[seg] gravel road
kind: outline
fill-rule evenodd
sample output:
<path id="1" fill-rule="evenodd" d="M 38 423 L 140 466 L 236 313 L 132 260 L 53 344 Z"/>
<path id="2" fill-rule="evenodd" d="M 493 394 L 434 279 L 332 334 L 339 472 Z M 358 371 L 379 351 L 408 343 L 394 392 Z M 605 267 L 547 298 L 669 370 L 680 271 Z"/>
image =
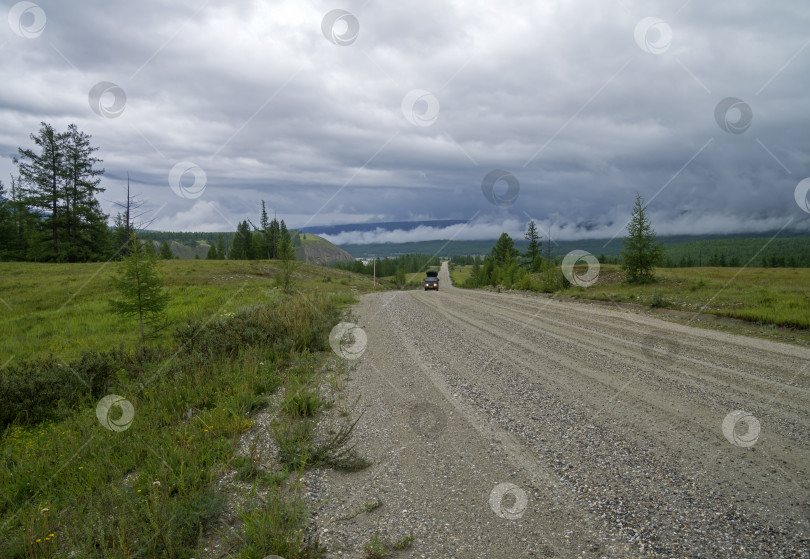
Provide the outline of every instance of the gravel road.
<path id="1" fill-rule="evenodd" d="M 365 412 L 356 429 L 358 448 L 374 465 L 359 473 L 320 471 L 307 480 L 319 537 L 330 549 L 327 557 L 363 557 L 362 547 L 376 533 L 392 542 L 413 533 L 413 544 L 395 557 L 469 558 L 572 557 L 810 557 L 810 349 L 676 324 L 639 312 L 523 294 L 484 292 L 453 288 L 445 265 L 440 274 L 441 292 L 388 292 L 363 296 L 354 317 L 369 339 L 365 353 L 355 361 L 343 394 L 346 403 L 360 398 L 355 410 Z M 378 502 L 382 505 L 367 513 L 365 506 Z"/>

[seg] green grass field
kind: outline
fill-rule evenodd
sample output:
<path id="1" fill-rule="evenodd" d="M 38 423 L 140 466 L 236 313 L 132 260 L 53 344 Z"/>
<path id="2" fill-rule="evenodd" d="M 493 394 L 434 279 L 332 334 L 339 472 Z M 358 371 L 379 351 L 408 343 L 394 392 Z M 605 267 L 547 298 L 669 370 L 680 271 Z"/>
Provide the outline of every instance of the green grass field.
<path id="1" fill-rule="evenodd" d="M 0 330 L 4 333 L 0 341 L 0 365 L 10 360 L 56 352 L 67 360 L 86 350 L 101 350 L 136 342 L 138 334 L 133 322 L 121 319 L 110 311 L 109 300 L 116 296 L 109 281 L 121 264 L 66 264 L 0 263 Z M 171 296 L 168 311 L 170 323 L 179 324 L 190 314 L 226 313 L 253 304 L 273 301 L 281 289 L 274 287 L 274 279 L 281 271 L 281 264 L 273 261 L 236 261 L 168 260 L 159 262 L 159 271 Z M 297 262 L 293 281 L 295 288 L 305 294 L 324 293 L 362 293 L 372 290 L 372 279 L 361 275 Z"/>
<path id="2" fill-rule="evenodd" d="M 0 389 L 0 557 L 12 559 L 56 557 L 200 557 L 214 539 L 232 556 L 247 558 L 281 555 L 289 559 L 317 558 L 317 544 L 303 537 L 310 515 L 294 481 L 308 468 L 319 466 L 353 471 L 369 464 L 345 448 L 351 434 L 352 409 L 341 410 L 349 424 L 335 425 L 332 438 L 323 439 L 315 430 L 321 411 L 333 405 L 345 364 L 329 349 L 328 334 L 356 296 L 372 289 L 371 278 L 296 262 L 292 293 L 273 287 L 282 263 L 176 260 L 158 265 L 171 296 L 170 325 L 143 346 L 137 342 L 137 323 L 120 319 L 109 309 L 110 278 L 120 264 L 0 264 L 2 353 Z M 104 426 L 98 407 L 112 393 L 133 405 L 123 428 Z M 276 457 L 263 454 L 243 441 L 269 436 L 280 450 Z M 264 409 L 274 418 L 271 429 L 253 429 L 253 416 Z M 112 406 L 104 417 L 110 424 L 124 420 L 125 408 Z M 229 472 L 241 485 L 220 484 Z M 236 517 L 228 517 L 228 502 L 236 502 Z"/>
<path id="3" fill-rule="evenodd" d="M 454 285 L 459 286 L 464 284 L 471 275 L 472 267 L 471 265 L 464 266 L 456 265 L 451 265 L 450 270 L 451 279 Z"/>
<path id="4" fill-rule="evenodd" d="M 587 288 L 573 287 L 559 292 L 576 298 L 635 303 L 736 318 L 765 325 L 773 325 L 804 330 L 810 329 L 810 268 L 712 268 L 708 267 L 663 269 L 656 269 L 657 283 L 645 285 L 632 285 L 623 282 L 623 275 L 617 265 L 601 265 L 599 282 Z M 454 284 L 461 284 L 469 275 L 471 266 L 456 266 L 452 274 Z"/>

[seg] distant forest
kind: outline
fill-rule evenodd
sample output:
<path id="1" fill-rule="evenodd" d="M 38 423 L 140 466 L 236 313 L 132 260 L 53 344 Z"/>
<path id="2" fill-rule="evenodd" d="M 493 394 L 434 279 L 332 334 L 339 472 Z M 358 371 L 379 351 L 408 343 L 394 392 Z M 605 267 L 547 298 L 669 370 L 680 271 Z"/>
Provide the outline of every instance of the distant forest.
<path id="1" fill-rule="evenodd" d="M 792 267 L 810 267 L 810 237 L 792 237 L 771 239 L 771 237 L 737 238 L 724 237 L 685 241 L 696 237 L 681 236 L 677 237 L 658 237 L 665 247 L 664 267 L 721 266 Z M 442 241 L 438 240 L 410 243 L 361 245 L 344 245 L 340 247 L 356 257 L 372 257 L 383 258 L 415 253 L 432 254 L 442 257 L 452 257 L 457 261 L 464 255 L 488 255 L 495 241 Z M 551 252 L 552 258 L 560 261 L 564 255 L 573 250 L 584 250 L 593 254 L 603 263 L 620 263 L 619 252 L 623 244 L 620 237 L 612 241 L 605 239 L 598 240 L 562 241 L 552 243 Z M 527 241 L 515 239 L 515 248 L 522 251 L 526 249 Z M 544 238 L 543 255 L 546 250 L 546 243 Z"/>
<path id="2" fill-rule="evenodd" d="M 430 266 L 436 266 L 440 265 L 440 258 L 427 254 L 410 254 L 397 257 L 377 260 L 376 264 L 372 261 L 366 264 L 359 260 L 352 262 L 337 262 L 333 266 L 341 269 L 367 275 L 371 275 L 375 273 L 379 277 L 393 276 L 399 271 L 406 273 L 413 273 L 426 270 Z"/>

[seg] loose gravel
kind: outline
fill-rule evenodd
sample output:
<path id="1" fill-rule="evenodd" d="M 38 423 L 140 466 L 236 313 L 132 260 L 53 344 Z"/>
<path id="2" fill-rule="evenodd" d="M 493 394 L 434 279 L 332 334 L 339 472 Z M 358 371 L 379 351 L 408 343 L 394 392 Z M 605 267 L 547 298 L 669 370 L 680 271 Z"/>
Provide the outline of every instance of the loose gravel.
<path id="1" fill-rule="evenodd" d="M 364 296 L 355 313 L 369 340 L 365 354 L 355 362 L 342 394 L 344 404 L 360 398 L 354 413 L 364 412 L 355 432 L 358 449 L 374 465 L 356 474 L 317 469 L 306 475 L 305 484 L 317 531 L 329 557 L 364 557 L 363 546 L 376 535 L 392 542 L 413 534 L 412 546 L 391 556 L 421 558 L 592 557 L 810 557 L 810 417 L 810 351 L 800 347 L 675 324 L 638 312 L 536 296 L 455 289 L 443 268 L 440 292 L 389 292 Z M 748 418 L 730 427 L 727 418 Z"/>

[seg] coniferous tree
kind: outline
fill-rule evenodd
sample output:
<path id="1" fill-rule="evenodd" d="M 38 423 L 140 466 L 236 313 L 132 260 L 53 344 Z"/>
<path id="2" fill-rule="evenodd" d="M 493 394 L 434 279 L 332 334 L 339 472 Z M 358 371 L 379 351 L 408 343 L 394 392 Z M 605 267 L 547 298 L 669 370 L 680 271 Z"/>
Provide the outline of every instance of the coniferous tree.
<path id="1" fill-rule="evenodd" d="M 8 199 L 6 190 L 1 180 L 0 182 L 0 260 L 5 260 L 9 259 L 14 250 L 14 243 L 16 236 L 13 217 L 12 202 Z"/>
<path id="2" fill-rule="evenodd" d="M 535 222 L 531 219 L 524 237 L 529 243 L 526 252 L 526 256 L 529 262 L 530 269 L 537 271 L 542 267 L 542 241 Z"/>
<path id="3" fill-rule="evenodd" d="M 160 248 L 159 257 L 162 259 L 173 259 L 173 254 L 170 246 L 167 241 L 163 241 Z"/>
<path id="4" fill-rule="evenodd" d="M 538 232 L 535 222 L 531 220 L 528 225 L 528 227 L 524 237 L 529 243 L 526 252 L 526 256 L 530 258 L 532 263 L 540 253 L 541 249 L 541 238 Z"/>
<path id="5" fill-rule="evenodd" d="M 95 195 L 104 190 L 99 187 L 101 175 L 104 171 L 95 167 L 101 161 L 92 155 L 98 149 L 90 145 L 90 137 L 82 132 L 74 125 L 69 126 L 67 132 L 59 133 L 49 124 L 43 122 L 42 127 L 36 135 L 30 135 L 36 147 L 32 149 L 18 148 L 19 157 L 13 158 L 20 175 L 21 199 L 28 210 L 40 216 L 37 222 L 38 233 L 29 232 L 29 256 L 38 259 L 43 256 L 56 261 L 76 261 L 106 258 L 109 242 L 109 229 L 106 224 L 107 217 L 101 210 Z M 42 251 L 41 243 L 46 235 L 50 246 L 48 252 Z"/>
<path id="6" fill-rule="evenodd" d="M 271 251 L 271 240 L 270 221 L 266 210 L 265 201 L 262 199 L 262 207 L 260 217 L 260 239 L 257 248 L 257 255 L 262 259 L 271 259 L 272 256 Z"/>
<path id="7" fill-rule="evenodd" d="M 279 251 L 279 247 L 280 225 L 277 219 L 275 217 L 270 223 L 270 231 L 269 240 L 271 259 L 276 259 L 280 257 L 278 255 Z"/>
<path id="8" fill-rule="evenodd" d="M 277 258 L 281 260 L 295 260 L 295 253 L 290 234 L 283 219 L 280 221 L 277 246 Z"/>
<path id="9" fill-rule="evenodd" d="M 468 281 L 470 282 L 470 287 L 477 287 L 478 283 L 478 279 L 480 275 L 480 268 L 481 270 L 480 264 L 478 258 L 474 258 L 472 265 L 471 271 L 471 275 Z"/>
<path id="10" fill-rule="evenodd" d="M 125 254 L 128 249 L 130 236 L 132 232 L 136 232 L 148 228 L 155 219 L 146 220 L 142 219 L 148 212 L 144 207 L 146 202 L 140 198 L 138 194 L 132 193 L 130 186 L 130 180 L 129 173 L 127 173 L 127 179 L 126 198 L 124 202 L 114 202 L 114 205 L 122 209 L 114 219 L 112 247 L 114 255 Z"/>
<path id="11" fill-rule="evenodd" d="M 99 149 L 90 145 L 90 136 L 78 130 L 75 124 L 70 124 L 64 138 L 64 153 L 63 174 L 65 182 L 65 217 L 66 237 L 68 244 L 68 260 L 77 261 L 102 258 L 106 255 L 100 253 L 102 239 L 98 238 L 99 232 L 98 223 L 106 224 L 107 217 L 102 211 L 96 195 L 106 190 L 99 186 L 104 170 L 94 167 L 102 161 L 92 155 Z"/>
<path id="12" fill-rule="evenodd" d="M 29 135 L 40 150 L 18 148 L 20 158 L 14 158 L 14 163 L 18 165 L 18 170 L 24 186 L 23 194 L 26 206 L 35 211 L 48 212 L 42 220 L 43 227 L 49 231 L 52 245 L 52 258 L 57 259 L 59 255 L 59 239 L 63 223 L 61 202 L 64 196 L 64 191 L 62 178 L 64 154 L 62 148 L 65 135 L 56 132 L 51 125 L 42 122 L 42 127 L 37 135 Z"/>
<path id="13" fill-rule="evenodd" d="M 622 268 L 626 273 L 628 282 L 639 283 L 645 283 L 654 281 L 654 267 L 660 263 L 663 257 L 663 248 L 657 241 L 657 236 L 646 214 L 646 207 L 641 196 L 637 192 L 636 200 L 627 230 L 628 234 L 624 239 L 624 247 L 621 253 L 623 261 Z"/>
<path id="14" fill-rule="evenodd" d="M 38 239 L 38 216 L 29 210 L 23 199 L 19 178 L 12 175 L 10 188 L 7 194 L 6 207 L 9 212 L 10 223 L 8 224 L 11 237 L 8 240 L 6 259 L 15 261 L 33 259 L 31 239 Z"/>
<path id="15" fill-rule="evenodd" d="M 514 246 L 514 242 L 508 234 L 505 232 L 502 233 L 491 252 L 491 256 L 494 260 L 496 265 L 503 266 L 509 263 L 512 259 L 516 257 L 518 253 Z"/>
<path id="16" fill-rule="evenodd" d="M 241 260 L 249 259 L 252 252 L 252 233 L 246 220 L 239 224 L 231 246 L 230 259 Z"/>
<path id="17" fill-rule="evenodd" d="M 168 294 L 163 288 L 163 283 L 156 270 L 156 257 L 149 254 L 133 232 L 130 243 L 129 253 L 123 260 L 119 274 L 113 280 L 113 284 L 119 292 L 120 298 L 111 301 L 111 306 L 115 312 L 125 317 L 138 317 L 141 340 L 145 338 L 145 326 L 160 327 L 165 323 L 166 318 L 165 311 L 169 298 Z M 147 246 L 152 243 L 148 240 Z"/>
<path id="18" fill-rule="evenodd" d="M 206 256 L 206 260 L 218 260 L 219 258 L 216 245 L 210 245 L 210 246 Z"/>
<path id="19" fill-rule="evenodd" d="M 155 241 L 151 239 L 147 239 L 143 244 L 143 249 L 146 254 L 150 257 L 157 257 L 158 255 L 155 245 Z"/>
<path id="20" fill-rule="evenodd" d="M 403 267 L 399 267 L 396 271 L 394 278 L 394 282 L 398 289 L 403 289 L 407 282 L 406 273 Z"/>
<path id="21" fill-rule="evenodd" d="M 220 232 L 217 237 L 217 253 L 218 259 L 225 260 L 228 256 L 226 251 L 226 247 L 224 237 Z"/>

